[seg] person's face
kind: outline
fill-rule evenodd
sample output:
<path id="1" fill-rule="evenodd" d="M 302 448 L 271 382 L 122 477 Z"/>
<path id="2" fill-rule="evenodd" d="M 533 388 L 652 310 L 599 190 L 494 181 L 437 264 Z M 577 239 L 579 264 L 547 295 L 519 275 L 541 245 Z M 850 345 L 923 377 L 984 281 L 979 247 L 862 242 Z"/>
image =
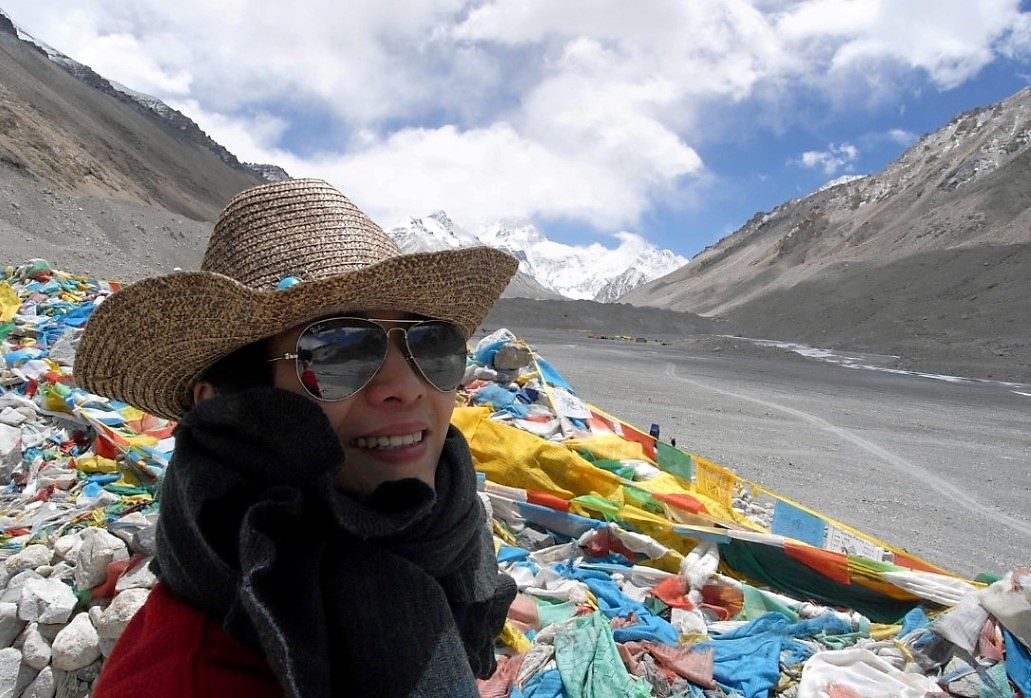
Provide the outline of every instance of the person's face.
<path id="1" fill-rule="evenodd" d="M 333 427 L 345 452 L 345 464 L 336 477 L 336 485 L 343 490 L 358 493 L 370 493 L 383 482 L 415 477 L 433 487 L 436 468 L 455 403 L 455 391 L 440 392 L 410 367 L 403 354 L 400 332 L 391 332 L 387 357 L 380 369 L 370 382 L 355 395 L 340 401 L 317 401 Z M 277 361 L 273 363 L 274 386 L 308 396 L 300 381 L 293 361 Z M 298 326 L 274 336 L 268 340 L 268 358 L 295 351 L 297 339 L 304 326 Z M 347 314 L 395 320 L 418 319 L 410 314 L 383 311 Z M 387 329 L 400 325 L 381 323 Z"/>

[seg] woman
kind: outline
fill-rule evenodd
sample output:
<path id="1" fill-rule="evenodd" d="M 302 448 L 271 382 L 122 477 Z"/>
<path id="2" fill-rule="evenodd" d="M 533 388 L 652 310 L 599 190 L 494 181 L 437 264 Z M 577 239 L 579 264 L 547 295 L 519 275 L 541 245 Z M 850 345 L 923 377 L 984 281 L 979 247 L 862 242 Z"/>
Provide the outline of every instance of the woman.
<path id="1" fill-rule="evenodd" d="M 290 180 L 245 190 L 228 204 L 216 223 L 200 270 L 150 278 L 124 288 L 95 309 L 78 348 L 74 375 L 82 387 L 178 421 L 175 453 L 162 482 L 154 568 L 160 580 L 105 662 L 94 696 L 181 696 L 478 695 L 474 679 L 494 672 L 493 644 L 515 593 L 514 581 L 499 573 L 468 447 L 449 422 L 465 364 L 466 343 L 517 269 L 514 258 L 488 247 L 407 255 L 343 195 L 321 180 Z M 148 336 L 145 345 L 127 339 Z"/>

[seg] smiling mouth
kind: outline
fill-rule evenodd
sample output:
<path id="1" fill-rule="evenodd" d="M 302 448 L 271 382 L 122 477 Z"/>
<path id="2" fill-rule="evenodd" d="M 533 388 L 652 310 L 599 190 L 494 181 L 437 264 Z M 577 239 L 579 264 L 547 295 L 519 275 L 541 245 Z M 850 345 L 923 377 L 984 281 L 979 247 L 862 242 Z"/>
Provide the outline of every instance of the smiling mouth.
<path id="1" fill-rule="evenodd" d="M 381 450 L 402 448 L 416 444 L 422 441 L 424 436 L 424 431 L 418 431 L 411 434 L 369 437 L 357 437 L 352 443 L 356 448 Z"/>

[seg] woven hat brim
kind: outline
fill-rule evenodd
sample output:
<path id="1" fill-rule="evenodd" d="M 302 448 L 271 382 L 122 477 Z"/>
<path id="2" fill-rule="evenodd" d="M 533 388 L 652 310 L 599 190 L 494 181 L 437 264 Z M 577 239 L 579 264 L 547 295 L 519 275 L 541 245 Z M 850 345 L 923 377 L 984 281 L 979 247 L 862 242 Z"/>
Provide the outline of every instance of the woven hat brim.
<path id="1" fill-rule="evenodd" d="M 109 297 L 93 312 L 77 348 L 74 369 L 76 384 L 93 393 L 122 401 L 160 417 L 179 420 L 192 403 L 191 387 L 215 361 L 246 345 L 335 312 L 366 310 L 396 310 L 456 322 L 468 337 L 474 332 L 517 270 L 518 262 L 512 256 L 491 247 L 475 247 L 397 256 L 350 273 L 274 291 L 257 291 L 221 274 L 199 271 L 178 273 L 145 279 L 130 285 Z"/>

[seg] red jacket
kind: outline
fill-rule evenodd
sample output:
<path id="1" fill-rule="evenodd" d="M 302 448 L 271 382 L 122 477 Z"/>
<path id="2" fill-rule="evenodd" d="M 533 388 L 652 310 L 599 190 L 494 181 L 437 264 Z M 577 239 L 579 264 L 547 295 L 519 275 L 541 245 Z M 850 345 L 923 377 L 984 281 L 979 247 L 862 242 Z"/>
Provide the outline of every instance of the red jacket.
<path id="1" fill-rule="evenodd" d="M 92 696 L 96 698 L 170 698 L 233 697 L 280 698 L 283 693 L 265 659 L 234 640 L 211 617 L 179 600 L 160 583 L 155 586 L 146 602 L 129 623 L 106 660 Z"/>

